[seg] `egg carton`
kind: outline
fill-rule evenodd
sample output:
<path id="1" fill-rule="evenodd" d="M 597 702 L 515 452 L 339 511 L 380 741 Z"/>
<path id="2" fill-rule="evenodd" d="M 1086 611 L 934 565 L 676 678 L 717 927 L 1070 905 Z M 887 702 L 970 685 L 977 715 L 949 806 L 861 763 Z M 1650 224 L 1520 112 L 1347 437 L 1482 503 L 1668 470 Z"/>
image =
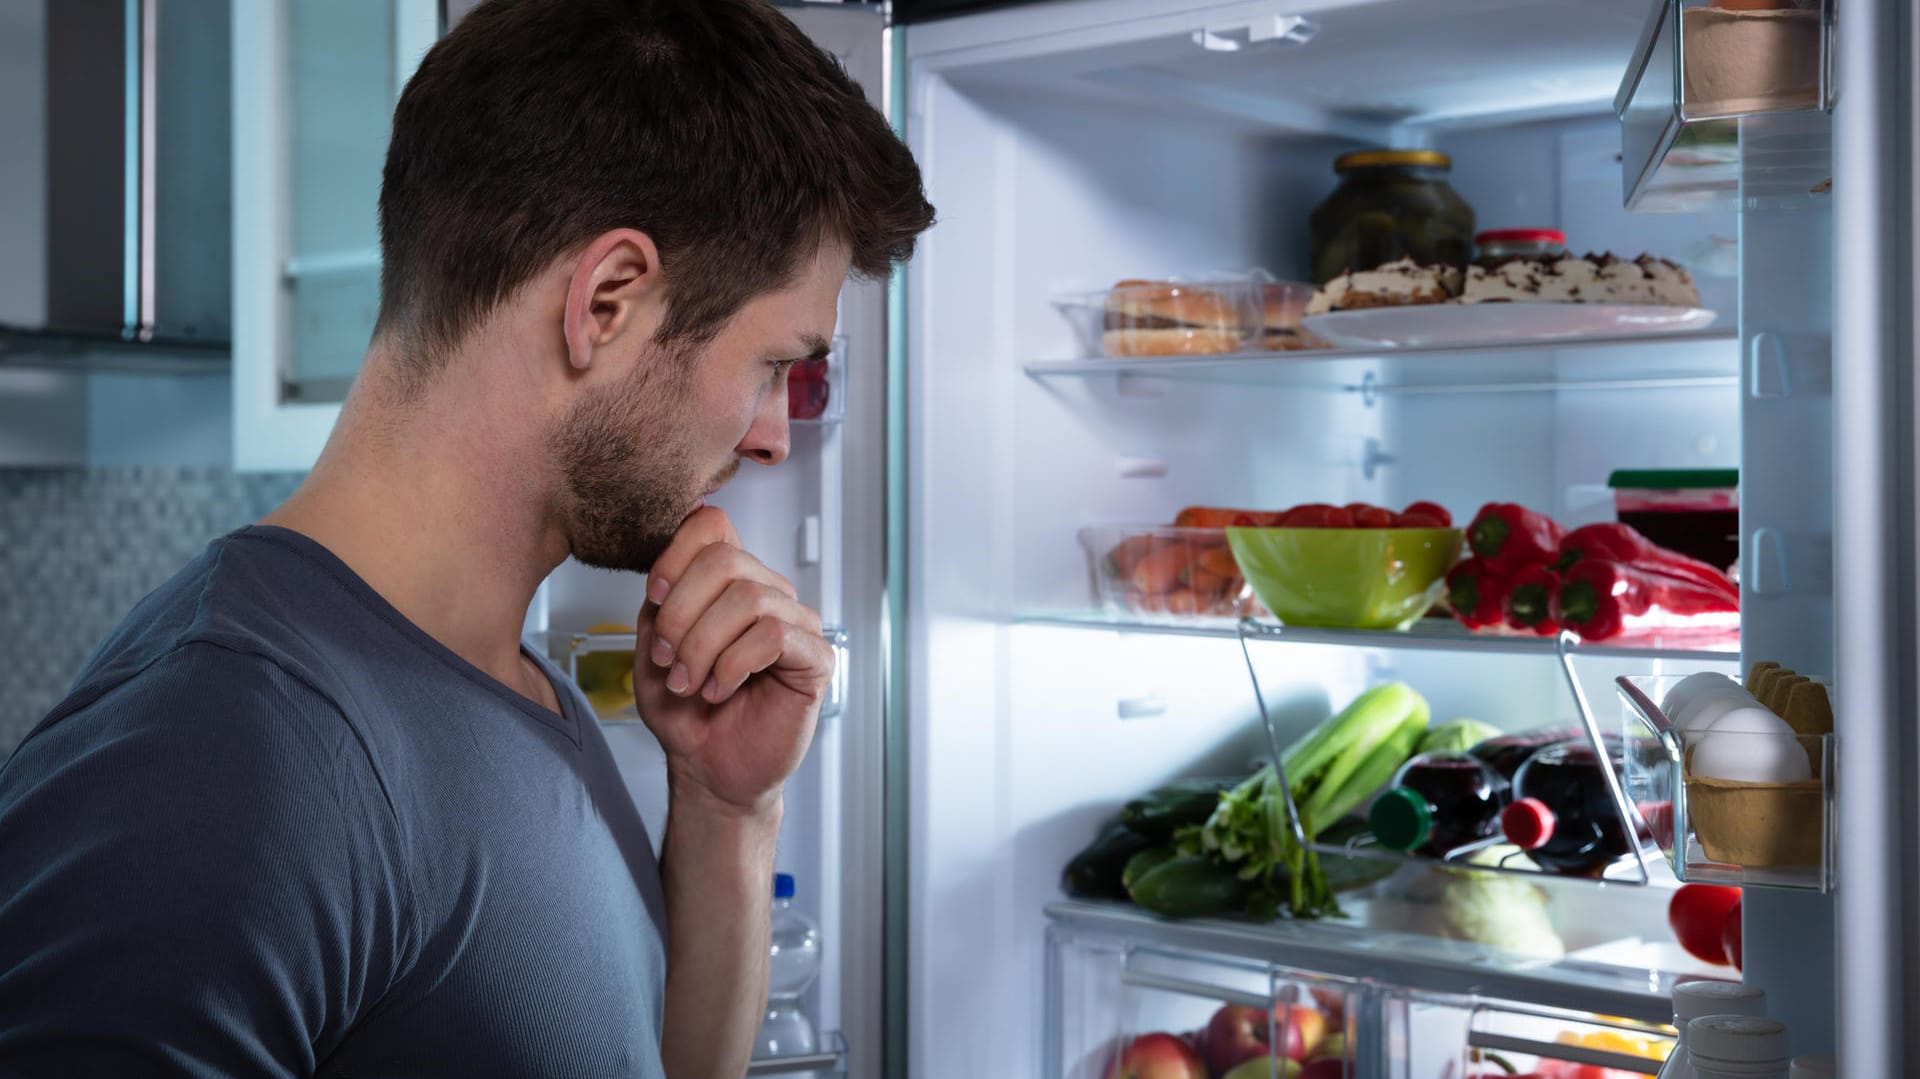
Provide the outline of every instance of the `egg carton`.
<path id="1" fill-rule="evenodd" d="M 1834 879 L 1834 769 L 1836 754 L 1830 698 L 1824 684 L 1796 676 L 1758 669 L 1745 685 L 1719 674 L 1700 673 L 1681 677 L 1620 677 L 1615 681 L 1623 707 L 1626 794 L 1680 880 L 1685 881 L 1831 891 Z"/>

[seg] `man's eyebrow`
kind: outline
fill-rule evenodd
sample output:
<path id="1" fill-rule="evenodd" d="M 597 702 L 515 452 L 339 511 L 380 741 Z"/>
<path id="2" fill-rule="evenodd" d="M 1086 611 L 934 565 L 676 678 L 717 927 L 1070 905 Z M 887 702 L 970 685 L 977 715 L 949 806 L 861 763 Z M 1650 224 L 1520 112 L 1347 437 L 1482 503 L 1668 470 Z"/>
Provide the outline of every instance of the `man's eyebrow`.
<path id="1" fill-rule="evenodd" d="M 825 359 L 831 351 L 831 343 L 829 339 L 816 334 L 808 333 L 802 335 L 802 347 L 806 352 L 805 358 L 811 360 Z"/>

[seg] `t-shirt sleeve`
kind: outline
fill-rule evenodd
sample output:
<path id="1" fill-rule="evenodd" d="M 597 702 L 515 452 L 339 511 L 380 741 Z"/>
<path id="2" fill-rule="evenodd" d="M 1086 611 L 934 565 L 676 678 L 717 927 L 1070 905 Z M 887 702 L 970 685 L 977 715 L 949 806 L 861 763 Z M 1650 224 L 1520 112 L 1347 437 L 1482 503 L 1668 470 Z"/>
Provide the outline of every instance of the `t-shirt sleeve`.
<path id="1" fill-rule="evenodd" d="M 84 707 L 36 730 L 0 771 L 0 1075 L 304 1076 L 314 1074 L 358 1016 L 378 1003 L 405 961 L 411 908 L 396 819 L 368 753 L 334 703 L 267 660 L 206 642 L 184 645 Z"/>

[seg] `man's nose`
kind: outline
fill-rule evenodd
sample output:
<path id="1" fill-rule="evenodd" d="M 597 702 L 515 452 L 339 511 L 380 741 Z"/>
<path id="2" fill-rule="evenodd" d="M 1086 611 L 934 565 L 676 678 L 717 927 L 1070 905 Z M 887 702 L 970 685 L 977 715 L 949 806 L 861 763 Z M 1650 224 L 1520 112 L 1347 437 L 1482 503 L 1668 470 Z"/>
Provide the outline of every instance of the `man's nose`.
<path id="1" fill-rule="evenodd" d="M 790 448 L 790 435 L 786 386 L 784 378 L 776 392 L 768 393 L 747 434 L 740 444 L 738 450 L 739 455 L 764 465 L 777 465 L 788 459 Z"/>

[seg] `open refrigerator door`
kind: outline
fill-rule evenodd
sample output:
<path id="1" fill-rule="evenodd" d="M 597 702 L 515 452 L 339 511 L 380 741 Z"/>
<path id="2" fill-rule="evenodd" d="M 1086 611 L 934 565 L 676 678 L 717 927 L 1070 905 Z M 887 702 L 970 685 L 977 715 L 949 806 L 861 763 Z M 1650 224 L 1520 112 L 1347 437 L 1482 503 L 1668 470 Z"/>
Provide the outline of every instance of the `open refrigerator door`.
<path id="1" fill-rule="evenodd" d="M 1833 9 L 1816 3 L 1748 17 L 1684 2 L 1200 3 L 1106 0 L 967 15 L 905 29 L 905 126 L 941 217 L 907 276 L 907 591 L 908 855 L 906 1074 L 1207 1077 L 1311 1074 L 1464 1079 L 1513 1067 L 1546 1075 L 1654 1074 L 1673 1045 L 1671 988 L 1683 978 L 1737 979 L 1718 920 L 1690 956 L 1668 922 L 1681 883 L 1744 887 L 1744 967 L 1803 1054 L 1834 1051 L 1836 819 L 1851 697 L 1834 683 L 1831 342 Z M 1383 770 L 1384 737 L 1337 782 L 1303 762 L 1352 703 L 1397 682 L 1420 699 L 1419 731 L 1478 731 L 1415 762 L 1416 738 Z M 1752 694 L 1743 732 L 1729 725 L 1711 753 L 1670 732 L 1667 692 L 1689 675 Z M 1807 841 L 1785 853 L 1748 834 L 1747 817 L 1811 809 Z M 1827 727 L 1803 729 L 1784 683 L 1774 709 L 1769 664 L 1822 691 Z M 1611 836 L 1598 858 L 1556 854 L 1553 818 Z M 1489 620 L 1458 581 L 1467 555 L 1497 597 Z M 1526 750 L 1500 768 L 1483 751 L 1503 734 Z M 1189 815 L 1159 834 L 1139 822 L 1172 804 Z M 1266 863 L 1235 842 L 1250 827 L 1273 844 Z M 1622 547 L 1625 521 L 1659 542 Z"/>

